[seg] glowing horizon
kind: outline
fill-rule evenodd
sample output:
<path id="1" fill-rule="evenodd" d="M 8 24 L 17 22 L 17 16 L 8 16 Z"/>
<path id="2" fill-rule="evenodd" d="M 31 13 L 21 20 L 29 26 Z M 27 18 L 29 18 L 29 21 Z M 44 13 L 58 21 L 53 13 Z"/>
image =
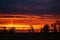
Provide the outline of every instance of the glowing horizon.
<path id="1" fill-rule="evenodd" d="M 44 25 L 47 24 L 51 25 L 52 24 L 58 19 L 60 20 L 58 17 L 59 16 L 53 15 L 45 15 L 47 14 L 38 16 L 34 15 L 15 15 L 9 14 L 11 15 L 7 14 L 9 15 L 4 14 L 2 15 L 0 15 L 0 27 L 8 27 L 6 28 L 11 27 L 15 27 L 17 31 L 18 30 L 26 30 L 30 29 L 30 24 L 34 29 L 38 29 L 43 28 Z M 18 28 L 19 27 L 21 28 Z"/>

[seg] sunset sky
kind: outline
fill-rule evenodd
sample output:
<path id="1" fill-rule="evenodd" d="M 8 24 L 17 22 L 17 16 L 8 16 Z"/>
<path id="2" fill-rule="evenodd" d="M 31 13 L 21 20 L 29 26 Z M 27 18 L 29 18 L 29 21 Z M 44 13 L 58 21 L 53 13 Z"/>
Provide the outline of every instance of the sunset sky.
<path id="1" fill-rule="evenodd" d="M 30 25 L 34 26 L 35 30 L 37 26 L 37 28 L 41 27 L 41 26 L 46 24 L 50 24 L 54 23 L 58 18 L 60 21 L 60 0 L 0 0 L 0 26 L 2 26 L 2 24 L 6 26 L 8 26 L 12 27 L 12 25 L 16 27 L 19 26 L 17 27 L 23 26 L 21 27 L 25 26 L 29 27 Z M 9 14 L 6 16 L 11 16 L 8 18 L 6 18 L 5 14 Z M 15 16 L 13 18 L 9 18 L 12 16 L 10 15 Z M 18 16 L 22 17 L 20 18 L 16 17 L 18 18 L 15 17 Z M 12 15 L 12 14 L 13 14 L 14 15 Z M 38 26 L 39 26 L 40 27 L 38 27 Z"/>
<path id="2" fill-rule="evenodd" d="M 0 13 L 9 13 L 7 14 L 14 13 L 19 13 L 22 14 L 20 13 L 26 14 L 30 14 L 39 15 L 47 13 L 50 14 L 60 14 L 60 0 L 0 0 Z"/>
<path id="3" fill-rule="evenodd" d="M 58 18 L 60 21 L 60 16 L 54 15 L 46 15 L 48 14 L 38 16 L 34 15 L 29 15 L 25 14 L 27 15 L 23 15 L 19 14 L 21 15 L 15 14 L 0 14 L 0 27 L 8 27 L 6 28 L 12 27 L 16 27 L 17 30 L 26 30 L 30 29 L 31 25 L 34 29 L 38 30 L 36 29 L 40 29 L 43 28 L 45 24 L 49 24 L 47 25 L 51 26 L 51 24 L 55 23 Z"/>

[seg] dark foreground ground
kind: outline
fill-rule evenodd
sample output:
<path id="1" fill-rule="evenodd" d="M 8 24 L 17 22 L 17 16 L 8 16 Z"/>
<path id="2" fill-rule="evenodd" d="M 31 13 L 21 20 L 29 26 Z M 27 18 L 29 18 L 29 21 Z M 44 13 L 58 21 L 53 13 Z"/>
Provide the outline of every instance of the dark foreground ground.
<path id="1" fill-rule="evenodd" d="M 0 34 L 0 40 L 4 40 L 2 39 L 7 40 L 60 40 L 60 33 L 2 33 L 4 34 Z"/>

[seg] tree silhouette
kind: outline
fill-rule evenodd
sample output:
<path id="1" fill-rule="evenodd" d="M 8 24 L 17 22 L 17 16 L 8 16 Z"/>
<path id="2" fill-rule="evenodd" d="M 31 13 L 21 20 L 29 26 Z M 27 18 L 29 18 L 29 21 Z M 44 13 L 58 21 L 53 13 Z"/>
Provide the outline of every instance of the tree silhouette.
<path id="1" fill-rule="evenodd" d="M 60 21 L 58 20 L 57 19 L 56 24 L 60 25 Z"/>
<path id="2" fill-rule="evenodd" d="M 43 28 L 39 30 L 41 30 L 41 34 L 43 32 Z"/>
<path id="3" fill-rule="evenodd" d="M 58 30 L 60 33 L 60 21 L 58 19 L 56 22 L 56 26 L 57 24 L 59 27 L 58 26 Z"/>
<path id="4" fill-rule="evenodd" d="M 43 29 L 45 33 L 48 33 L 49 31 L 49 26 L 50 25 L 46 24 Z"/>
<path id="5" fill-rule="evenodd" d="M 28 33 L 31 33 L 31 29 L 28 29 Z"/>
<path id="6" fill-rule="evenodd" d="M 15 27 L 11 27 L 10 32 L 11 33 L 15 33 Z"/>
<path id="7" fill-rule="evenodd" d="M 30 25 L 30 27 L 33 34 L 34 32 L 34 30 L 32 25 Z"/>
<path id="8" fill-rule="evenodd" d="M 56 23 L 53 24 L 54 32 L 57 32 Z"/>
<path id="9" fill-rule="evenodd" d="M 60 33 L 60 26 L 58 29 Z"/>
<path id="10" fill-rule="evenodd" d="M 2 27 L 4 28 L 4 33 L 7 33 L 6 27 Z"/>
<path id="11" fill-rule="evenodd" d="M 7 33 L 6 27 L 0 27 L 1 28 L 4 30 L 0 30 L 0 33 Z"/>

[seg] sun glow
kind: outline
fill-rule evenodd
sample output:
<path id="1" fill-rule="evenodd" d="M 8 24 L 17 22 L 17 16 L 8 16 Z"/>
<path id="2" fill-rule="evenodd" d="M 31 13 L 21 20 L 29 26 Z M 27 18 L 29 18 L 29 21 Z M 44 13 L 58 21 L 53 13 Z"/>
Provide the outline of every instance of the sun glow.
<path id="1" fill-rule="evenodd" d="M 56 21 L 56 18 L 54 17 L 54 15 L 42 15 L 42 16 L 35 16 L 35 15 L 12 15 L 10 14 L 10 15 L 4 15 L 4 14 L 3 15 L 0 15 L 0 27 L 7 27 L 7 30 L 9 27 L 15 27 L 16 30 L 28 30 L 28 29 L 31 29 L 31 26 L 36 30 L 36 29 L 40 29 L 43 28 L 43 27 L 45 24 L 51 24 L 54 23 Z M 50 18 L 50 16 L 53 18 Z M 11 16 L 10 16 L 11 15 Z M 58 17 L 57 17 L 58 18 Z M 30 25 L 31 25 L 31 26 Z"/>
<path id="2" fill-rule="evenodd" d="M 23 25 L 25 24 L 21 25 L 16 25 L 12 24 L 9 24 L 5 25 L 0 25 L 2 27 L 29 27 L 29 25 Z"/>

